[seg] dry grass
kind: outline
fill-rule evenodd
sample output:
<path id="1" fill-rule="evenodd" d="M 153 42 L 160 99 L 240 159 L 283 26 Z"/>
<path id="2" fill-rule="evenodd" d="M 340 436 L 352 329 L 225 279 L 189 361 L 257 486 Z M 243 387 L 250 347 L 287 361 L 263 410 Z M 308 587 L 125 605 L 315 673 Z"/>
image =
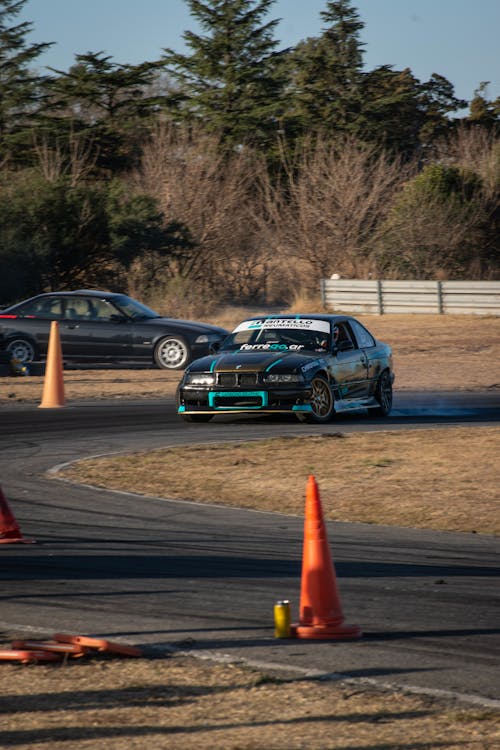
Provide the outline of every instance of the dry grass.
<path id="1" fill-rule="evenodd" d="M 309 680 L 279 681 L 238 665 L 207 665 L 183 655 L 166 659 L 95 663 L 70 663 L 65 666 L 2 666 L 4 688 L 2 702 L 3 712 L 0 742 L 1 748 L 14 747 L 18 750 L 126 750 L 149 748 L 174 750 L 207 747 L 223 750 L 286 750 L 354 748 L 358 749 L 437 748 L 475 750 L 498 747 L 500 740 L 500 715 L 495 711 L 446 706 L 430 699 L 402 694 L 376 693 L 357 685 L 340 685 Z"/>
<path id="2" fill-rule="evenodd" d="M 162 496 L 300 515 L 303 511 L 304 486 L 308 475 L 314 474 L 319 484 L 325 517 L 334 520 L 495 534 L 500 534 L 500 475 L 497 458 L 500 450 L 500 428 L 451 429 L 342 434 L 333 432 L 323 436 L 286 438 L 225 445 L 193 446 L 82 461 L 66 469 L 62 475 L 75 481 L 152 496 Z"/>

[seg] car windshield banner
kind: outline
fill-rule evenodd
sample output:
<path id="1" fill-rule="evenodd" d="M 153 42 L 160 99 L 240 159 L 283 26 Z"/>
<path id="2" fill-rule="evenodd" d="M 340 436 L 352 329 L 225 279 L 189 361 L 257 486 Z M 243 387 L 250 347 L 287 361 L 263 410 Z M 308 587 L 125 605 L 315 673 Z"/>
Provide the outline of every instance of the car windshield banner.
<path id="1" fill-rule="evenodd" d="M 330 333 L 330 326 L 328 321 L 303 318 L 265 318 L 267 319 L 249 320 L 245 321 L 240 324 L 234 329 L 233 333 L 248 330 L 277 329 L 288 329 L 316 331 L 326 333 Z"/>

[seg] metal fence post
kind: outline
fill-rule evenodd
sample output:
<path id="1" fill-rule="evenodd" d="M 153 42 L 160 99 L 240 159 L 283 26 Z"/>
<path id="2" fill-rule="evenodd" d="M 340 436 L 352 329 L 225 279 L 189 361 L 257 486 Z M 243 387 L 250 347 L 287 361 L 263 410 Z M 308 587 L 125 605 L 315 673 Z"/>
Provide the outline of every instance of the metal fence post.
<path id="1" fill-rule="evenodd" d="M 378 279 L 377 282 L 378 307 L 379 312 L 380 316 L 384 314 L 383 297 L 383 284 L 382 280 Z"/>
<path id="2" fill-rule="evenodd" d="M 441 314 L 445 313 L 444 312 L 443 295 L 442 282 L 438 280 L 437 282 L 437 286 L 438 308 L 438 312 Z"/>

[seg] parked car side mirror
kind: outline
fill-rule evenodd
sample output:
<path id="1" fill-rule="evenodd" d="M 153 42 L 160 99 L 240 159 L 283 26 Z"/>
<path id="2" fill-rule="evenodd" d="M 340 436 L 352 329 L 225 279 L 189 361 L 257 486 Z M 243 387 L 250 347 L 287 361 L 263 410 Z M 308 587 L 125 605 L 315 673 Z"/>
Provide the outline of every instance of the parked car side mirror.
<path id="1" fill-rule="evenodd" d="M 217 354 L 221 347 L 221 341 L 217 341 L 210 344 L 209 349 L 210 354 Z"/>

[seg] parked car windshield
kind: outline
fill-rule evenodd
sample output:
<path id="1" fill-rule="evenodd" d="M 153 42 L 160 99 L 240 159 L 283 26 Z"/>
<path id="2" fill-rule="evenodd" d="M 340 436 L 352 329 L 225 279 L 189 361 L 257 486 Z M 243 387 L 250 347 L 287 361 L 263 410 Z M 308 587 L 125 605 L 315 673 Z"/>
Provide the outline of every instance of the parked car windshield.
<path id="1" fill-rule="evenodd" d="M 328 321 L 312 319 L 285 319 L 274 318 L 270 319 L 248 320 L 238 325 L 234 331 L 224 340 L 221 350 L 226 351 L 305 351 L 327 351 L 330 346 L 330 326 Z"/>
<path id="2" fill-rule="evenodd" d="M 160 315 L 149 308 L 145 305 L 125 295 L 120 295 L 119 297 L 115 297 L 113 301 L 116 307 L 127 316 L 136 320 L 150 318 L 157 318 L 161 317 Z"/>

